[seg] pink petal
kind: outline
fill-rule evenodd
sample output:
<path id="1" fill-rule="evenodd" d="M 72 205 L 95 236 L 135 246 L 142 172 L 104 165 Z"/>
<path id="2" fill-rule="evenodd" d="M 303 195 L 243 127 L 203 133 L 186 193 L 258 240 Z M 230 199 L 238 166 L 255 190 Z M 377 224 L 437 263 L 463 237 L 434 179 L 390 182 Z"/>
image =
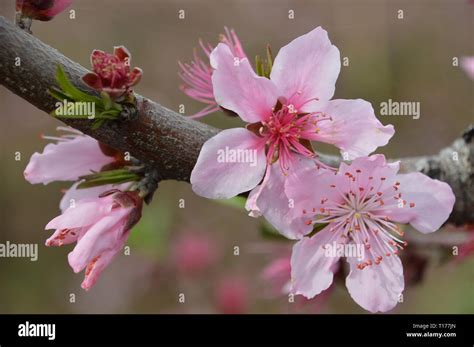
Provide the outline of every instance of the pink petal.
<path id="1" fill-rule="evenodd" d="M 47 184 L 53 181 L 75 181 L 81 176 L 89 174 L 93 171 L 99 171 L 105 165 L 113 162 L 115 158 L 104 155 L 100 149 L 98 141 L 88 136 L 80 135 L 71 140 L 67 140 L 56 143 L 49 143 L 44 149 L 43 153 L 34 153 L 31 158 L 24 172 L 25 179 L 33 184 L 40 183 Z"/>
<path id="2" fill-rule="evenodd" d="M 83 76 L 82 77 L 83 82 L 90 87 L 97 90 L 101 89 L 103 87 L 102 82 L 100 78 L 97 74 L 91 72 L 89 73 L 88 73 Z"/>
<path id="3" fill-rule="evenodd" d="M 125 217 L 130 213 L 130 209 L 124 208 L 120 208 L 101 219 L 90 228 L 87 232 L 78 242 L 75 248 L 68 256 L 69 263 L 75 273 L 82 271 L 91 261 L 92 261 L 106 251 L 115 249 L 120 247 L 120 242 L 125 232 L 126 221 Z"/>
<path id="4" fill-rule="evenodd" d="M 338 49 L 331 44 L 326 31 L 319 27 L 310 32 L 295 39 L 280 50 L 274 62 L 270 78 L 278 88 L 281 96 L 287 97 L 289 103 L 293 104 L 298 111 L 305 111 L 311 106 L 319 104 L 317 101 L 311 101 L 311 99 L 316 98 L 323 102 L 331 99 L 334 93 L 336 81 L 340 71 L 340 54 Z"/>
<path id="5" fill-rule="evenodd" d="M 417 172 L 413 173 L 397 175 L 397 179 L 400 183 L 400 191 L 402 195 L 402 199 L 406 201 L 404 207 L 395 207 L 390 211 L 385 212 L 393 221 L 401 223 L 409 223 L 415 228 L 423 233 L 429 233 L 438 230 L 448 218 L 452 211 L 455 201 L 455 197 L 450 186 L 444 182 L 430 178 L 422 173 Z"/>
<path id="6" fill-rule="evenodd" d="M 243 59 L 235 58 L 230 49 L 226 44 L 220 43 L 212 52 L 210 57 L 212 66 L 215 70 L 212 76 L 213 89 L 216 102 L 224 108 L 234 111 L 246 122 L 253 123 L 267 119 L 276 103 L 278 97 L 276 88 L 271 81 L 266 78 L 257 76 L 246 58 Z"/>
<path id="7" fill-rule="evenodd" d="M 254 214 L 261 213 L 270 224 L 278 230 L 281 234 L 290 239 L 299 239 L 312 230 L 312 226 L 305 224 L 302 218 L 301 205 L 285 192 L 285 181 L 295 177 L 299 177 L 304 170 L 310 167 L 316 171 L 313 160 L 305 159 L 296 160 L 294 166 L 287 176 L 282 172 L 280 167 L 277 162 L 270 166 L 263 182 L 259 187 L 255 188 L 255 192 L 248 197 L 251 199 L 246 205 L 247 210 L 252 209 Z"/>
<path id="8" fill-rule="evenodd" d="M 336 256 L 327 256 L 326 251 L 327 244 L 333 246 L 333 241 L 340 242 L 337 238 L 338 233 L 331 231 L 329 226 L 310 237 L 305 237 L 299 241 L 294 245 L 291 260 L 291 268 L 293 291 L 296 294 L 300 294 L 310 299 L 327 289 L 332 284 L 334 275 L 334 267 L 340 258 Z"/>
<path id="9" fill-rule="evenodd" d="M 125 61 L 127 58 L 129 63 L 131 62 L 131 55 L 128 49 L 124 46 L 115 46 L 114 49 L 114 55 L 118 57 L 120 61 Z"/>
<path id="10" fill-rule="evenodd" d="M 83 199 L 77 202 L 76 206 L 67 208 L 63 213 L 52 220 L 46 225 L 45 229 L 69 229 L 89 226 L 95 223 L 110 212 L 112 204 L 108 202 L 113 198 L 109 197 L 105 197 L 100 199 L 95 198 L 91 199 Z"/>
<path id="11" fill-rule="evenodd" d="M 87 228 L 77 228 L 73 229 L 57 229 L 53 234 L 53 235 L 48 238 L 45 243 L 46 246 L 60 246 L 72 243 L 77 241 L 87 230 Z"/>
<path id="12" fill-rule="evenodd" d="M 103 253 L 96 259 L 87 265 L 86 270 L 85 278 L 81 284 L 81 287 L 87 291 L 91 289 L 95 285 L 104 269 L 109 265 L 117 253 L 117 251 L 113 250 L 108 250 Z"/>
<path id="13" fill-rule="evenodd" d="M 395 256 L 383 258 L 379 265 L 374 264 L 363 269 L 357 268 L 358 261 L 357 258 L 346 258 L 350 265 L 350 272 L 346 279 L 346 285 L 351 296 L 355 302 L 365 309 L 373 313 L 380 311 L 385 312 L 390 310 L 396 306 L 404 289 L 403 267 L 399 257 Z"/>
<path id="14" fill-rule="evenodd" d="M 77 204 L 81 200 L 91 198 L 97 198 L 101 194 L 109 190 L 116 189 L 123 191 L 128 190 L 126 189 L 131 183 L 127 183 L 119 185 L 110 184 L 94 187 L 81 189 L 77 189 L 77 186 L 83 181 L 78 181 L 71 186 L 66 192 L 63 196 L 60 202 L 60 208 L 63 213 L 64 211 L 70 207 L 72 203 Z"/>
<path id="15" fill-rule="evenodd" d="M 365 156 L 377 149 L 377 147 L 386 145 L 395 132 L 392 125 L 383 126 L 376 117 L 373 109 L 370 103 L 362 99 L 350 100 L 339 99 L 330 101 L 321 109 L 319 110 L 332 118 L 332 120 L 324 120 L 318 123 L 320 131 L 311 139 L 332 144 L 340 148 L 341 153 L 347 152 L 347 159 L 353 159 L 360 156 Z"/>
<path id="16" fill-rule="evenodd" d="M 209 198 L 218 199 L 227 199 L 252 189 L 261 181 L 264 175 L 267 163 L 263 147 L 258 145 L 260 141 L 258 137 L 249 131 L 243 128 L 226 129 L 210 139 L 203 145 L 196 164 L 191 174 L 191 180 L 192 188 L 196 194 Z M 229 151 L 242 150 L 253 156 L 254 162 L 229 162 L 225 156 L 226 151 L 230 153 Z"/>
<path id="17" fill-rule="evenodd" d="M 143 72 L 141 68 L 135 67 L 131 72 L 129 77 L 129 81 L 128 85 L 130 86 L 134 86 L 140 82 Z"/>
<path id="18" fill-rule="evenodd" d="M 393 186 L 396 180 L 399 169 L 399 162 L 387 163 L 384 155 L 380 154 L 376 154 L 368 157 L 360 157 L 355 159 L 349 164 L 342 162 L 340 166 L 338 174 L 346 184 L 351 182 L 343 176 L 348 172 L 356 176 L 358 186 L 367 188 L 371 186 L 377 187 L 379 192 L 386 190 L 388 188 Z M 347 191 L 351 188 L 349 187 Z"/>

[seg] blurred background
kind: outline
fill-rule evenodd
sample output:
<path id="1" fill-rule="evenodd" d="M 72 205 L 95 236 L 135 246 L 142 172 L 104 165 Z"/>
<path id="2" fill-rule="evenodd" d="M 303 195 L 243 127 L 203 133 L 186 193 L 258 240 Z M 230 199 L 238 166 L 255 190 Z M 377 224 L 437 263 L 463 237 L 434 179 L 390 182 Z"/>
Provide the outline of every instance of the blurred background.
<path id="1" fill-rule="evenodd" d="M 199 111 L 202 107 L 179 91 L 178 60 L 189 62 L 200 38 L 214 45 L 225 25 L 235 29 L 248 56 L 263 55 L 267 43 L 271 44 L 275 55 L 283 45 L 318 26 L 327 30 L 331 40 L 349 60 L 349 66 L 343 66 L 337 83 L 335 98 L 363 98 L 373 103 L 377 115 L 384 100 L 421 102 L 421 118 L 416 120 L 408 116 L 379 116 L 380 122 L 394 124 L 396 133 L 389 145 L 377 151 L 392 157 L 433 154 L 451 143 L 474 119 L 474 84 L 460 68 L 452 65 L 453 57 L 474 55 L 474 6 L 467 0 L 360 0 L 294 1 L 272 0 L 76 0 L 70 9 L 76 10 L 76 19 L 70 19 L 67 11 L 50 22 L 34 22 L 32 29 L 37 37 L 89 69 L 89 53 L 96 48 L 111 52 L 114 45 L 125 45 L 133 54 L 132 65 L 142 67 L 145 75 L 135 91 L 175 110 L 183 103 L 188 115 Z M 74 274 L 67 264 L 67 254 L 72 247 L 46 248 L 43 243 L 50 233 L 43 228 L 49 220 L 59 214 L 58 202 L 67 184 L 31 185 L 23 179 L 23 171 L 33 153 L 42 151 L 47 142 L 40 139 L 40 134 L 55 135 L 55 128 L 61 124 L 2 87 L 0 91 L 1 118 L 1 143 L 0 243 L 39 243 L 39 260 L 35 262 L 22 258 L 0 258 L 0 313 L 7 313 L 298 313 L 358 313 L 365 312 L 352 301 L 341 279 L 318 299 L 309 301 L 298 299 L 292 304 L 281 291 L 288 269 L 286 258 L 291 250 L 291 242 L 273 240 L 262 234 L 262 221 L 247 217 L 244 210 L 195 196 L 188 183 L 162 182 L 152 204 L 144 209 L 144 216 L 129 239 L 130 255 L 120 254 L 104 273 L 95 287 L 88 293 L 79 288 L 84 274 Z M 457 263 L 440 251 L 432 251 L 424 263 L 424 275 L 404 292 L 404 301 L 391 312 L 406 313 L 474 313 L 474 259 L 467 258 Z M 220 128 L 238 127 L 240 121 L 217 113 L 206 117 L 202 121 Z M 1 0 L 0 15 L 14 20 L 14 0 Z M 420 260 L 404 259 L 406 272 Z M 317 150 L 336 153 L 330 146 L 319 146 Z M 185 19 L 178 19 L 178 10 L 185 10 Z M 15 161 L 15 152 L 21 153 L 21 160 Z M 287 18 L 290 10 L 294 10 L 294 19 Z M 179 206 L 180 199 L 185 199 L 185 209 Z M 180 294 L 185 294 L 185 303 L 180 302 Z M 399 10 L 403 10 L 403 19 L 398 18 Z M 70 302 L 71 294 L 75 294 L 75 303 Z"/>

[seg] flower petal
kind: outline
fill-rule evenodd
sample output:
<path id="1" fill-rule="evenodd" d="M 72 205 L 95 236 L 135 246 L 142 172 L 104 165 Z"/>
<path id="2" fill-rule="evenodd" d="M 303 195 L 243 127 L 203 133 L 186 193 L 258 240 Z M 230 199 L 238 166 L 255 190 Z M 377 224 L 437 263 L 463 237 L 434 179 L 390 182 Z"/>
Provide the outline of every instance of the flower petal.
<path id="1" fill-rule="evenodd" d="M 110 250 L 115 249 L 120 245 L 123 235 L 126 231 L 126 217 L 130 212 L 130 208 L 120 208 L 101 219 L 91 227 L 79 241 L 73 251 L 69 253 L 68 257 L 69 263 L 75 273 L 82 271 L 90 262 L 91 262 L 97 257 L 101 256 L 103 252 Z"/>
<path id="2" fill-rule="evenodd" d="M 383 259 L 378 266 L 374 264 L 363 269 L 357 269 L 358 259 L 353 257 L 347 259 L 350 265 L 350 272 L 346 279 L 346 285 L 351 296 L 361 307 L 373 313 L 380 311 L 385 312 L 390 310 L 395 307 L 399 300 L 400 296 L 404 289 L 403 266 L 398 256 L 383 257 Z"/>
<path id="3" fill-rule="evenodd" d="M 110 212 L 112 204 L 109 203 L 112 197 L 104 197 L 99 200 L 96 198 L 86 198 L 79 201 L 74 207 L 70 207 L 63 212 L 63 213 L 52 220 L 46 225 L 45 229 L 69 229 L 89 226 L 95 223 L 106 214 Z"/>
<path id="4" fill-rule="evenodd" d="M 113 248 L 105 251 L 96 259 L 87 265 L 86 270 L 85 277 L 82 283 L 81 282 L 81 287 L 87 291 L 91 289 L 95 284 L 99 278 L 104 269 L 111 263 L 113 259 L 117 254 L 124 246 L 129 235 L 130 231 L 128 231 L 122 234 L 121 239 L 117 242 Z"/>
<path id="5" fill-rule="evenodd" d="M 246 208 L 258 216 L 258 213 L 262 214 L 269 223 L 278 230 L 281 234 L 290 239 L 299 239 L 312 230 L 312 226 L 305 224 L 301 213 L 300 204 L 297 204 L 285 191 L 285 182 L 295 176 L 298 177 L 306 168 L 316 168 L 313 160 L 305 158 L 297 158 L 290 170 L 286 175 L 282 172 L 278 163 L 274 163 L 267 171 L 265 178 L 261 185 L 254 189 L 249 197 L 250 201 L 246 204 Z"/>
<path id="6" fill-rule="evenodd" d="M 44 148 L 43 153 L 34 153 L 31 158 L 24 172 L 25 179 L 33 184 L 40 183 L 47 184 L 53 181 L 75 181 L 81 176 L 91 173 L 93 171 L 99 171 L 103 166 L 113 162 L 115 158 L 104 155 L 100 149 L 98 141 L 88 136 L 84 136 L 80 135 L 71 140 L 66 140 L 55 143 L 50 143 Z"/>
<path id="7" fill-rule="evenodd" d="M 203 145 L 196 164 L 191 174 L 191 180 L 192 188 L 196 194 L 209 198 L 218 199 L 227 199 L 252 189 L 261 181 L 264 175 L 267 164 L 263 146 L 259 146 L 260 139 L 255 135 L 249 131 L 243 128 L 226 129 L 210 139 Z"/>
<path id="8" fill-rule="evenodd" d="M 81 78 L 84 83 L 90 87 L 94 89 L 101 89 L 103 85 L 102 86 L 102 82 L 100 78 L 97 74 L 90 72 L 86 74 Z"/>
<path id="9" fill-rule="evenodd" d="M 248 58 L 240 59 L 234 56 L 229 48 L 226 44 L 220 43 L 212 52 L 210 57 L 212 66 L 215 70 L 212 75 L 213 90 L 216 102 L 224 108 L 236 112 L 245 122 L 254 123 L 267 119 L 276 103 L 278 97 L 276 88 L 272 82 L 266 78 L 257 76 L 250 65 Z"/>
<path id="10" fill-rule="evenodd" d="M 330 101 L 319 111 L 324 113 L 332 118 L 332 120 L 325 120 L 318 122 L 319 132 L 311 139 L 332 144 L 340 148 L 342 154 L 347 153 L 345 159 L 353 159 L 362 156 L 368 155 L 379 147 L 386 145 L 394 133 L 394 129 L 392 125 L 383 126 L 376 117 L 373 109 L 370 103 L 362 99 L 350 100 L 339 99 Z"/>
<path id="11" fill-rule="evenodd" d="M 123 191 L 128 190 L 126 189 L 131 183 L 126 183 L 118 185 L 111 184 L 103 185 L 95 187 L 81 189 L 77 189 L 77 186 L 83 181 L 78 181 L 71 186 L 65 193 L 62 198 L 60 202 L 60 208 L 62 212 L 65 212 L 68 208 L 77 204 L 81 200 L 91 198 L 97 198 L 101 194 L 105 192 L 113 189 L 117 189 Z"/>
<path id="12" fill-rule="evenodd" d="M 143 71 L 141 68 L 135 67 L 130 73 L 128 86 L 134 86 L 140 82 L 143 72 Z"/>
<path id="13" fill-rule="evenodd" d="M 114 49 L 114 54 L 120 61 L 124 61 L 128 59 L 128 63 L 131 63 L 131 55 L 129 51 L 126 47 L 122 45 L 123 46 L 115 46 Z"/>
<path id="14" fill-rule="evenodd" d="M 397 179 L 400 183 L 400 191 L 402 195 L 402 199 L 407 203 L 402 207 L 394 207 L 391 211 L 384 211 L 390 218 L 396 222 L 403 223 L 409 223 L 420 232 L 425 233 L 433 232 L 439 229 L 448 218 L 454 206 L 455 197 L 450 186 L 444 182 L 430 178 L 422 173 L 416 172 L 415 173 L 403 174 L 398 175 Z"/>
<path id="15" fill-rule="evenodd" d="M 340 257 L 327 254 L 326 250 L 327 244 L 332 246 L 333 241 L 340 243 L 337 239 L 337 234 L 330 230 L 330 225 L 311 237 L 305 237 L 299 241 L 294 245 L 291 260 L 292 288 L 294 293 L 303 295 L 307 298 L 310 299 L 327 289 L 332 284 L 334 275 L 334 265 L 339 261 Z"/>
<path id="16" fill-rule="evenodd" d="M 281 49 L 275 59 L 270 77 L 278 88 L 281 95 L 287 98 L 288 102 L 292 104 L 299 111 L 306 111 L 308 107 L 318 105 L 319 101 L 310 101 L 314 98 L 318 98 L 320 102 L 327 101 L 331 99 L 334 93 L 336 81 L 340 71 L 340 54 L 338 48 L 332 45 L 325 30 L 318 26 L 317 28 L 308 33 L 297 38 Z"/>

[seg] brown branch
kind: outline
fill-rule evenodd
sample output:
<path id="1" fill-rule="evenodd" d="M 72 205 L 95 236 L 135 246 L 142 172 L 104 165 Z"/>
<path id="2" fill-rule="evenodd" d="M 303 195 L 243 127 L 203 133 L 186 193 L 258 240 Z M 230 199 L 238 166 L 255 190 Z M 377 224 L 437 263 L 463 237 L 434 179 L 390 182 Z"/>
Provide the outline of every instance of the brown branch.
<path id="1" fill-rule="evenodd" d="M 161 179 L 170 179 L 188 181 L 201 147 L 206 140 L 218 133 L 217 129 L 189 119 L 150 100 L 141 96 L 137 96 L 138 118 L 132 121 L 116 121 L 110 122 L 96 130 L 90 129 L 90 121 L 78 120 L 64 120 L 65 123 L 120 151 L 127 151 L 143 162 L 155 168 L 159 173 Z M 33 36 L 19 29 L 0 16 L 0 82 L 11 91 L 43 111 L 49 113 L 54 109 L 55 101 L 46 91 L 55 84 L 55 69 L 58 64 L 62 65 L 76 87 L 91 93 L 79 79 L 87 70 Z M 445 181 L 452 187 L 458 200 L 449 221 L 457 224 L 474 223 L 474 177 L 473 173 L 474 153 L 473 129 L 470 129 L 463 138 L 458 139 L 450 146 L 444 149 L 437 155 L 408 158 L 402 159 L 402 170 L 407 171 L 421 171 L 431 177 Z M 339 157 L 322 155 L 322 160 L 332 166 L 338 166 Z M 15 60 L 18 56 L 21 60 L 21 66 L 15 66 Z M 453 152 L 457 152 L 458 160 L 453 160 Z"/>

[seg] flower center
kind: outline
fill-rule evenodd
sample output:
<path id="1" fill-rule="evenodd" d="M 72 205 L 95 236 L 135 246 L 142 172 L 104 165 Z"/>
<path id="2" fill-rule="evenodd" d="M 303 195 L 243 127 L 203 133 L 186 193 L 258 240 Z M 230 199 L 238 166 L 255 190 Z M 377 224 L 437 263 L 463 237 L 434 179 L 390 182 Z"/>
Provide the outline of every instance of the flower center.
<path id="1" fill-rule="evenodd" d="M 308 158 L 315 158 L 315 153 L 311 144 L 311 140 L 319 131 L 318 125 L 320 121 L 331 120 L 331 118 L 321 112 L 307 113 L 300 112 L 290 103 L 286 103 L 281 97 L 273 109 L 267 120 L 257 123 L 250 124 L 246 127 L 262 138 L 262 142 L 266 147 L 266 155 L 268 164 L 273 164 L 278 160 L 281 168 L 284 173 L 290 166 L 295 154 L 303 155 Z"/>
<path id="2" fill-rule="evenodd" d="M 363 178 L 358 168 L 355 173 L 347 172 L 343 175 L 350 181 L 349 185 L 344 184 L 344 191 L 336 184 L 331 185 L 330 189 L 335 189 L 340 196 L 339 201 L 331 201 L 327 198 L 322 198 L 320 209 L 312 208 L 313 217 L 307 220 L 306 225 L 329 223 L 329 228 L 334 234 L 329 243 L 339 238 L 365 246 L 365 257 L 357 266 L 360 270 L 368 266 L 377 265 L 386 257 L 397 255 L 408 243 L 399 238 L 405 235 L 398 225 L 391 221 L 386 212 L 390 209 L 403 208 L 407 205 L 407 201 L 403 200 L 399 191 L 400 183 L 398 182 L 391 186 L 385 184 L 386 177 L 375 178 L 371 176 Z M 303 210 L 303 215 L 307 215 L 309 211 Z M 410 208 L 414 207 L 415 203 L 409 203 Z"/>

